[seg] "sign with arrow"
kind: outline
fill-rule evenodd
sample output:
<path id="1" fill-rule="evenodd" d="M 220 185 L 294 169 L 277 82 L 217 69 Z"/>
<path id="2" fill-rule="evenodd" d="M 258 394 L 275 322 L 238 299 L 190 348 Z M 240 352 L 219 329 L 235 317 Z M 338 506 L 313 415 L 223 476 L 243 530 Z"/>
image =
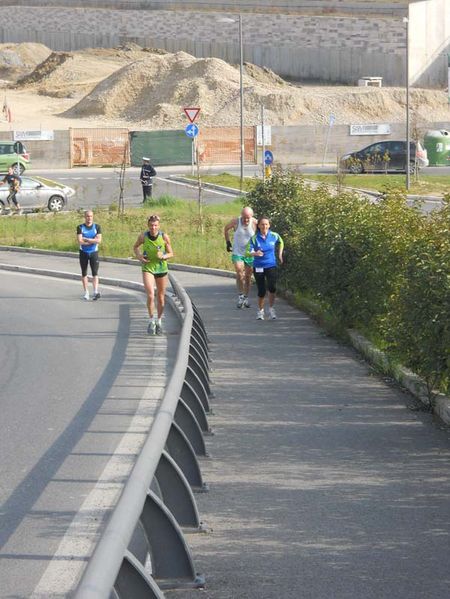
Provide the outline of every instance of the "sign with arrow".
<path id="1" fill-rule="evenodd" d="M 197 136 L 199 132 L 199 128 L 196 124 L 192 123 L 189 123 L 185 128 L 185 132 L 188 137 L 193 138 Z"/>
<path id="2" fill-rule="evenodd" d="M 190 122 L 191 123 L 193 123 L 196 119 L 197 118 L 200 111 L 200 107 L 187 107 L 183 109 L 186 115 Z"/>

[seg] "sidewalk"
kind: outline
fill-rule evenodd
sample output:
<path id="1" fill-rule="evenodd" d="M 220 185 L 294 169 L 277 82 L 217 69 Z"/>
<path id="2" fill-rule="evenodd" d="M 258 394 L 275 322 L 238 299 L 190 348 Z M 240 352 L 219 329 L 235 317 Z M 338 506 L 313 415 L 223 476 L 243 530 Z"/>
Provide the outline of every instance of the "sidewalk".
<path id="1" fill-rule="evenodd" d="M 202 460 L 203 479 L 210 487 L 209 493 L 196 495 L 200 514 L 210 533 L 187 536 L 197 571 L 205 575 L 207 583 L 205 591 L 165 591 L 166 599 L 436 599 L 448 596 L 449 583 L 450 487 L 450 430 L 432 419 L 431 415 L 410 409 L 418 406 L 411 397 L 377 377 L 354 351 L 325 336 L 310 319 L 281 300 L 277 303 L 278 321 L 255 320 L 255 309 L 237 310 L 234 279 L 210 275 L 174 271 L 175 276 L 187 288 L 205 323 L 211 342 L 214 415 L 208 418 L 215 434 L 206 438 L 211 458 Z M 78 272 L 77 259 L 1 252 L 0 261 Z M 139 275 L 135 267 L 102 262 L 100 275 L 136 279 Z"/>

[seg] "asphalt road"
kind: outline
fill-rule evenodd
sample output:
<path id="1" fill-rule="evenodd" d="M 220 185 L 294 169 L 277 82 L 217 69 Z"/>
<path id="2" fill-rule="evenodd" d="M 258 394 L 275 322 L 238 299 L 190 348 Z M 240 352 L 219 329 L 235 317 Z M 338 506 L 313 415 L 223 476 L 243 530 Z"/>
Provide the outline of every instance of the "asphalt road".
<path id="1" fill-rule="evenodd" d="M 76 195 L 70 199 L 69 208 L 74 209 L 94 208 L 100 206 L 108 206 L 114 203 L 118 203 L 120 191 L 119 186 L 119 169 L 80 168 L 63 170 L 59 169 L 40 171 L 29 170 L 29 175 L 36 174 L 60 181 L 76 190 Z M 198 202 L 199 198 L 197 189 L 183 183 L 169 180 L 169 176 L 175 174 L 190 174 L 192 170 L 188 167 L 158 167 L 158 175 L 154 181 L 154 198 L 168 195 L 191 201 Z M 126 172 L 123 197 L 125 206 L 139 206 L 142 202 L 142 191 L 139 179 L 140 168 L 129 168 Z M 202 202 L 208 205 L 218 203 L 235 201 L 236 194 L 231 194 L 221 191 L 204 188 L 202 194 Z M 316 173 L 332 174 L 336 171 L 332 167 L 308 166 L 299 166 L 300 171 L 305 175 Z M 450 167 L 428 167 L 426 173 L 432 175 L 442 175 L 450 173 Z M 232 172 L 239 174 L 237 167 L 222 167 L 205 170 L 204 173 Z M 432 200 L 424 202 L 423 212 L 430 212 L 441 205 L 440 201 Z M 259 170 L 255 165 L 246 167 L 245 176 L 252 176 Z"/>
<path id="2" fill-rule="evenodd" d="M 0 598 L 5 599 L 44 599 L 69 596 L 63 589 L 70 589 L 92 548 L 92 544 L 105 516 L 116 498 L 140 448 L 151 423 L 149 405 L 158 403 L 166 378 L 166 361 L 169 351 L 167 337 L 149 338 L 146 334 L 147 319 L 143 293 L 104 287 L 102 299 L 94 303 L 81 300 L 81 283 L 2 271 L 0 326 L 2 342 L 0 346 L 0 402 L 1 418 L 0 453 Z M 75 259 L 65 263 L 64 271 L 79 267 Z M 176 326 L 177 319 L 168 315 L 169 327 Z"/>
<path id="3" fill-rule="evenodd" d="M 29 171 L 29 175 L 35 174 L 57 180 L 75 189 L 77 194 L 70 199 L 69 208 L 74 209 L 94 208 L 98 206 L 108 206 L 119 201 L 120 191 L 118 169 L 79 168 L 64 170 Z M 197 189 L 182 183 L 166 179 L 171 173 L 184 174 L 190 174 L 190 169 L 176 168 L 158 168 L 158 176 L 154 178 L 153 194 L 155 198 L 166 195 L 172 196 L 187 200 L 198 202 L 199 198 Z M 125 206 L 138 206 L 142 204 L 142 189 L 139 179 L 140 168 L 131 168 L 126 171 L 123 197 Z M 234 200 L 237 195 L 204 189 L 202 193 L 202 202 L 206 204 L 221 203 Z"/>
<path id="4" fill-rule="evenodd" d="M 277 303 L 278 321 L 256 321 L 254 288 L 250 297 L 254 308 L 237 311 L 234 279 L 176 271 L 199 310 L 208 332 L 211 346 L 214 413 L 208 418 L 215 435 L 206 438 L 211 459 L 202 459 L 202 474 L 211 491 L 196 496 L 201 517 L 210 533 L 187 535 L 197 572 L 205 574 L 207 587 L 200 595 L 206 599 L 441 599 L 448 596 L 450 559 L 448 555 L 450 523 L 450 430 L 417 409 L 417 403 L 408 395 L 372 371 L 354 351 L 327 337 L 309 318 L 280 299 Z M 16 524 L 8 545 L 3 548 L 4 576 L 10 563 L 19 558 L 23 569 L 35 569 L 52 555 L 48 546 L 73 516 L 77 466 L 83 472 L 82 482 L 92 485 L 97 473 L 85 472 L 86 461 L 101 459 L 95 444 L 107 443 L 111 430 L 117 434 L 117 412 L 126 413 L 129 405 L 120 402 L 126 386 L 117 384 L 117 396 L 108 401 L 91 425 L 86 443 L 94 443 L 94 447 L 77 445 L 58 469 L 58 454 L 45 461 L 36 453 L 35 478 L 26 472 L 16 474 L 21 492 L 6 504 Z M 64 302 L 78 318 L 63 342 L 68 345 L 70 337 L 110 336 L 119 323 L 106 315 L 98 325 L 88 310 L 99 310 L 101 305 L 79 303 L 71 287 Z M 3 256 L 2 261 L 67 270 L 71 259 L 16 253 Z M 148 351 L 140 335 L 131 350 L 123 383 L 135 382 Z M 75 561 L 63 543 L 53 563 L 57 573 Z M 136 267 L 108 264 L 102 266 L 118 278 L 136 277 Z M 62 291 L 51 286 L 39 293 L 44 305 L 35 309 L 38 316 Z M 165 591 L 166 599 L 199 599 L 199 590 Z M 15 335 L 32 343 L 33 318 L 30 314 Z M 41 337 L 53 339 L 46 318 L 39 317 Z M 36 492 L 40 474 L 51 481 L 40 495 Z M 32 526 L 22 533 L 14 509 Z M 64 485 L 71 499 L 60 505 L 58 491 Z M 96 393 L 97 383 L 90 395 L 92 402 L 98 402 L 107 390 Z M 42 582 L 40 599 L 52 599 Z M 34 386 L 41 402 L 46 396 L 34 380 Z M 0 322 L 8 332 L 10 312 Z M 13 293 L 5 299 L 20 303 L 20 295 Z M 63 313 L 56 309 L 56 318 L 65 327 Z M 46 345 L 34 344 L 34 355 Z M 18 593 L 1 599 L 23 599 Z M 59 418 L 56 401 L 54 405 L 56 422 Z M 58 574 L 53 581 L 61 589 Z M 59 388 L 48 394 L 60 396 Z M 86 531 L 78 529 L 79 541 Z M 79 377 L 72 375 L 69 380 L 76 383 Z M 105 370 L 104 386 L 110 378 Z M 25 542 L 31 537 L 31 550 Z"/>

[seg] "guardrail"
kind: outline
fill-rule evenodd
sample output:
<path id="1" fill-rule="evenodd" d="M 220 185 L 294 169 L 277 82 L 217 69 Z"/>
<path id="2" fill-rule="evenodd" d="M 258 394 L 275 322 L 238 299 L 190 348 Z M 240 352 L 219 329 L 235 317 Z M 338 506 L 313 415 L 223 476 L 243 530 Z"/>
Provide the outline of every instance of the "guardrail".
<path id="1" fill-rule="evenodd" d="M 209 411 L 209 399 L 211 395 L 209 376 L 208 340 L 201 317 L 185 291 L 171 274 L 170 279 L 174 295 L 172 299 L 182 323 L 176 363 L 150 432 L 112 515 L 90 560 L 74 596 L 75 599 L 116 599 L 163 598 L 162 588 L 204 587 L 205 577 L 196 573 L 190 551 L 183 535 L 183 529 L 193 532 L 203 530 L 192 490 L 203 491 L 207 489 L 202 479 L 197 456 L 206 455 L 203 434 L 209 432 L 206 415 Z"/>
<path id="2" fill-rule="evenodd" d="M 163 599 L 163 588 L 202 588 L 205 584 L 204 577 L 196 573 L 189 548 L 182 532 L 202 532 L 204 528 L 200 520 L 193 492 L 203 492 L 207 490 L 200 471 L 198 457 L 207 455 L 203 435 L 210 433 L 207 416 L 210 411 L 209 399 L 213 396 L 210 385 L 208 337 L 200 314 L 174 276 L 169 274 L 173 294 L 168 296 L 181 322 L 180 338 L 175 365 L 160 406 L 155 415 L 151 429 L 117 504 L 85 570 L 73 597 L 77 599 L 130 599 L 151 598 Z M 0 269 L 78 280 L 79 274 L 1 263 Z M 118 286 L 143 291 L 143 284 L 102 277 L 102 284 Z"/>

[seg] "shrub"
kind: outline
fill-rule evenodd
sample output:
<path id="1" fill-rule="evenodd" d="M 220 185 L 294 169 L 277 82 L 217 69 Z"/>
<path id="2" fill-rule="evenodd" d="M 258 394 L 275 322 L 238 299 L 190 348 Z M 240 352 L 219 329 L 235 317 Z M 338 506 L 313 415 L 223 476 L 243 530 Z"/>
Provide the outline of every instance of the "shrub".
<path id="1" fill-rule="evenodd" d="M 260 182 L 246 198 L 257 214 L 270 216 L 273 229 L 283 237 L 286 245 L 287 264 L 282 270 L 282 281 L 290 290 L 311 293 L 347 327 L 357 327 L 374 339 L 378 339 L 390 352 L 424 377 L 431 387 L 435 384 L 446 390 L 450 371 L 449 342 L 450 262 L 449 203 L 441 210 L 427 216 L 406 204 L 404 193 L 397 190 L 387 190 L 379 204 L 350 193 L 334 193 L 323 185 L 314 190 L 296 173 L 278 170 L 264 183 Z"/>

